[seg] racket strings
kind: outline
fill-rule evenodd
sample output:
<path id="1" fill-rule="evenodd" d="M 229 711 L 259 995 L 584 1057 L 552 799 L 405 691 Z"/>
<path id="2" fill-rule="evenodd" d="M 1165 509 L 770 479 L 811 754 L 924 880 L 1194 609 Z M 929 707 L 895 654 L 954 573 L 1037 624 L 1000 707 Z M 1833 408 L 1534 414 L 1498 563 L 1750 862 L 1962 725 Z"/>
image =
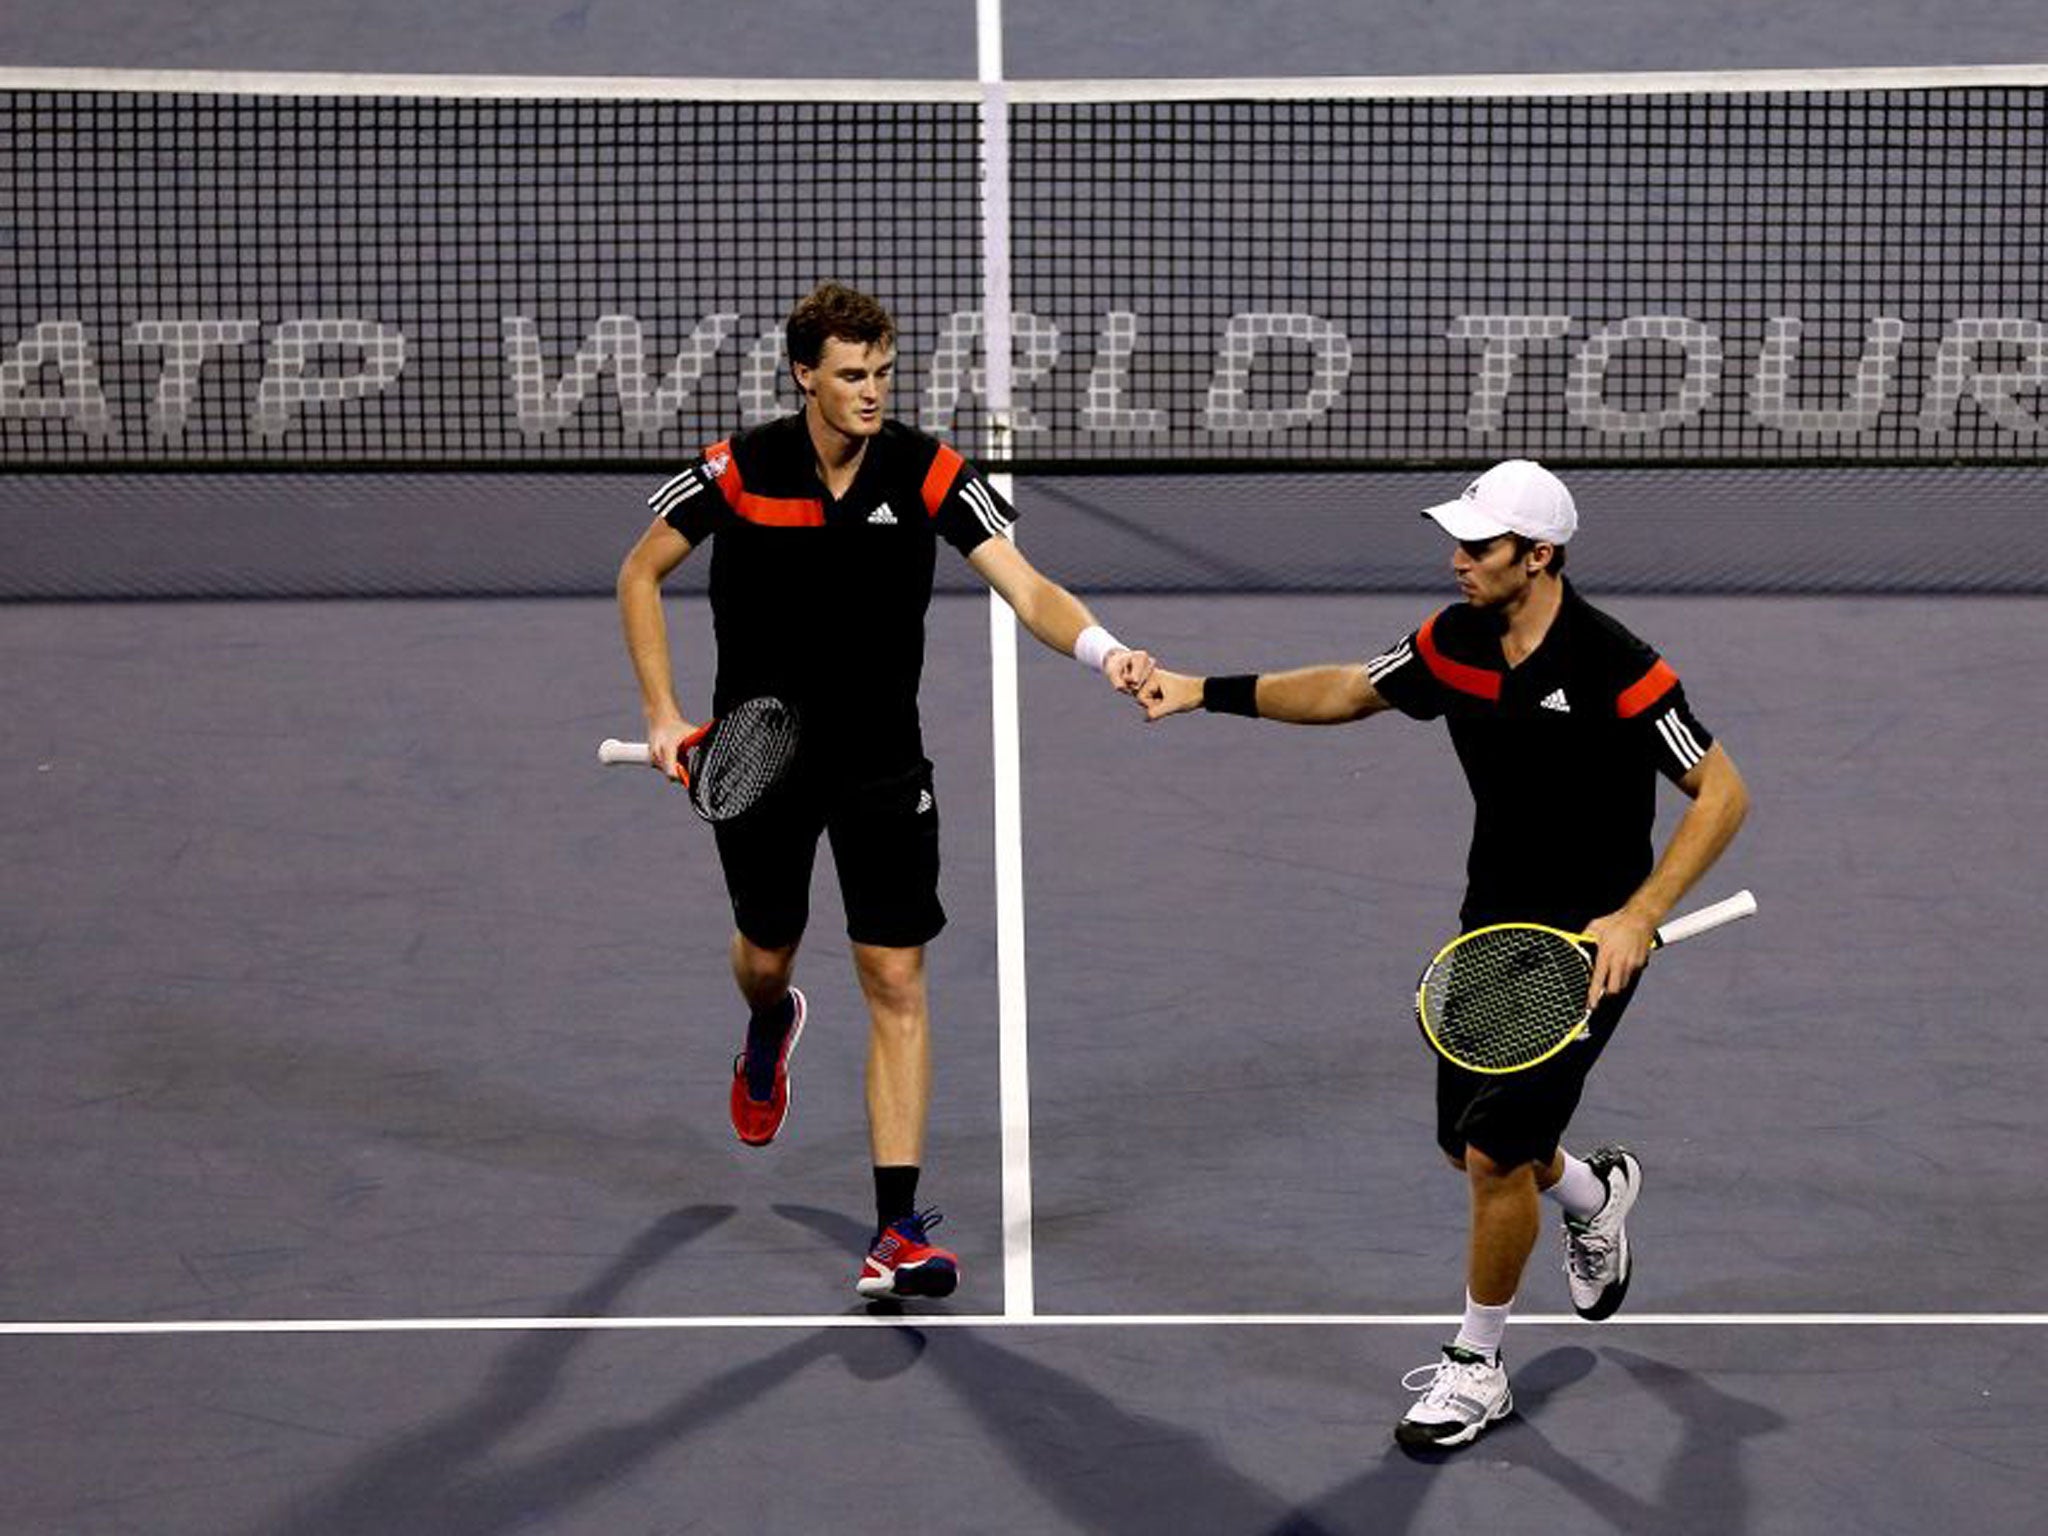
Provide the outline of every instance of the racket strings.
<path id="1" fill-rule="evenodd" d="M 798 736 L 795 715 L 775 700 L 754 700 L 719 720 L 691 756 L 687 765 L 692 803 L 707 821 L 731 819 L 752 807 L 783 777 L 795 754 Z"/>
<path id="2" fill-rule="evenodd" d="M 1510 929 L 1472 935 L 1438 960 L 1425 980 L 1422 997 L 1425 1026 L 1447 1056 L 1477 1070 L 1506 1070 L 1538 1061 L 1573 1034 L 1584 1021 L 1591 968 L 1587 955 L 1562 935 L 1535 930 Z"/>

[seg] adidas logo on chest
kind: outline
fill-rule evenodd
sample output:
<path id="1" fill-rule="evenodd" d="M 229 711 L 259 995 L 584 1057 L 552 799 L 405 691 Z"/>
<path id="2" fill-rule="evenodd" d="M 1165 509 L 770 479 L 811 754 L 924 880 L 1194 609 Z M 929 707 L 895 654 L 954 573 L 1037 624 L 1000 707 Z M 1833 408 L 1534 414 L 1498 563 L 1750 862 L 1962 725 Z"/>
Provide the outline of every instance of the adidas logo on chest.
<path id="1" fill-rule="evenodd" d="M 1560 713 L 1571 713 L 1571 708 L 1564 691 L 1561 687 L 1553 690 L 1539 701 L 1539 708 Z"/>
<path id="2" fill-rule="evenodd" d="M 899 520 L 887 503 L 883 501 L 867 517 L 866 522 L 871 525 L 896 526 Z"/>

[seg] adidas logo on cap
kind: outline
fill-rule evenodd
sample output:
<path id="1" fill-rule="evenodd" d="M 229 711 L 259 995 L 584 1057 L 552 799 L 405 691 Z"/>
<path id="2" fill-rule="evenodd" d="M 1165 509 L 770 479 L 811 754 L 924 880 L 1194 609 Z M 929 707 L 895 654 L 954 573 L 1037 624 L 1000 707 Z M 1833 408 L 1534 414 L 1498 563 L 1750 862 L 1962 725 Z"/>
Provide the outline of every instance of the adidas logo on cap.
<path id="1" fill-rule="evenodd" d="M 1561 480 L 1535 461 L 1516 459 L 1497 464 L 1466 485 L 1458 500 L 1425 509 L 1422 515 L 1434 519 L 1454 538 L 1461 540 L 1488 540 L 1510 532 L 1561 547 L 1575 534 L 1578 519 L 1574 499 Z"/>

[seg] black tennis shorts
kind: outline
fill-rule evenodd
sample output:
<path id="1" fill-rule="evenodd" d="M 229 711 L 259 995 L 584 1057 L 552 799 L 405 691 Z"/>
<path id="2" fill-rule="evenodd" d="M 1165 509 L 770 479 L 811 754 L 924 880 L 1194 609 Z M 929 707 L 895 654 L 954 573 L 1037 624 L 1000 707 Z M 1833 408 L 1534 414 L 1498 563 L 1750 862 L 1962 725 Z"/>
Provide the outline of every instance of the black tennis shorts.
<path id="1" fill-rule="evenodd" d="M 938 895 L 939 816 L 930 761 L 922 760 L 913 768 L 854 784 L 838 783 L 824 773 L 802 772 L 746 814 L 713 827 L 738 932 L 760 948 L 781 949 L 797 941 L 805 931 L 813 866 L 821 833 L 830 839 L 850 939 L 856 943 L 905 948 L 926 944 L 947 921 Z"/>
<path id="2" fill-rule="evenodd" d="M 1506 1169 L 1526 1163 L 1547 1164 L 1555 1152 L 1580 1101 L 1587 1076 L 1612 1037 L 1635 991 L 1634 983 L 1625 991 L 1603 999 L 1588 1021 L 1589 1038 L 1575 1041 L 1543 1063 L 1523 1071 L 1497 1075 L 1473 1073 L 1438 1057 L 1436 1095 L 1438 1144 L 1448 1155 L 1461 1160 L 1470 1146 Z"/>

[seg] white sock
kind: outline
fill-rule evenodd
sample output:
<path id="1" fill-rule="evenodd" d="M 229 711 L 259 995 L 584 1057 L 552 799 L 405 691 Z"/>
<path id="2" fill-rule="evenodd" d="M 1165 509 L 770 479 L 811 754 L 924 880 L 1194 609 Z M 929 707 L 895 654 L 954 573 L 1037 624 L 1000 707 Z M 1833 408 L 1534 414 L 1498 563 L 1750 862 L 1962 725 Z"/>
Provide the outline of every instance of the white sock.
<path id="1" fill-rule="evenodd" d="M 1564 1152 L 1563 1157 L 1564 1171 L 1559 1180 L 1543 1193 L 1558 1203 L 1568 1215 L 1582 1219 L 1591 1217 L 1603 1207 L 1608 1197 L 1607 1186 L 1585 1161 Z"/>
<path id="2" fill-rule="evenodd" d="M 1454 1343 L 1458 1347 L 1478 1352 L 1490 1360 L 1497 1360 L 1512 1308 L 1512 1300 L 1494 1307 L 1475 1302 L 1468 1289 L 1462 1323 Z"/>

